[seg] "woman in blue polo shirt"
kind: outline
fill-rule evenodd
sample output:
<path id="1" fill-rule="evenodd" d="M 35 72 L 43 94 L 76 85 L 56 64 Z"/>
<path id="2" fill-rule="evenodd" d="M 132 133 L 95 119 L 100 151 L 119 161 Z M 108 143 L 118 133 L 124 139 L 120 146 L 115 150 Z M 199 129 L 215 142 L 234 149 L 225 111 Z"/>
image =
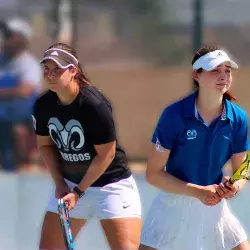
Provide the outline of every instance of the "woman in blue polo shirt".
<path id="1" fill-rule="evenodd" d="M 230 59 L 226 52 L 216 46 L 206 46 L 197 51 L 192 61 L 194 82 L 196 91 L 185 98 L 165 108 L 156 127 L 152 140 L 152 147 L 149 157 L 146 176 L 149 183 L 162 190 L 156 198 L 149 211 L 143 227 L 140 250 L 148 250 L 152 249 L 165 250 L 219 250 L 226 249 L 245 250 L 250 249 L 246 234 L 238 221 L 229 210 L 226 199 L 233 198 L 246 182 L 241 180 L 232 185 L 222 181 L 223 175 L 222 170 L 227 161 L 231 159 L 233 171 L 237 170 L 246 157 L 246 152 L 248 148 L 247 137 L 248 132 L 247 115 L 241 108 L 234 103 L 235 99 L 228 91 L 232 83 L 232 68 L 238 68 L 237 64 Z"/>

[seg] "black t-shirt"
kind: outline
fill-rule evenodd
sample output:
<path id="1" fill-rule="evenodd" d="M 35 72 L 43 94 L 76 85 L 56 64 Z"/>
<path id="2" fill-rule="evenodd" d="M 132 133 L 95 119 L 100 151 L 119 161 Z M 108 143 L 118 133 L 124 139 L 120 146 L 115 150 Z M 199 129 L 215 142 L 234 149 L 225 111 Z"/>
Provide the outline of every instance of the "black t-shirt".
<path id="1" fill-rule="evenodd" d="M 34 106 L 33 116 L 36 134 L 42 136 L 50 136 L 56 145 L 61 156 L 61 168 L 63 176 L 67 179 L 75 183 L 79 183 L 89 167 L 93 159 L 96 155 L 94 145 L 99 145 L 111 142 L 116 140 L 116 151 L 115 158 L 107 169 L 98 180 L 94 182 L 91 186 L 103 186 L 115 182 L 128 177 L 132 174 L 127 165 L 127 159 L 124 151 L 117 141 L 114 122 L 112 114 L 112 109 L 111 105 L 105 97 L 93 86 L 84 86 L 80 91 L 75 100 L 70 105 L 61 105 L 56 93 L 49 90 L 38 98 Z"/>

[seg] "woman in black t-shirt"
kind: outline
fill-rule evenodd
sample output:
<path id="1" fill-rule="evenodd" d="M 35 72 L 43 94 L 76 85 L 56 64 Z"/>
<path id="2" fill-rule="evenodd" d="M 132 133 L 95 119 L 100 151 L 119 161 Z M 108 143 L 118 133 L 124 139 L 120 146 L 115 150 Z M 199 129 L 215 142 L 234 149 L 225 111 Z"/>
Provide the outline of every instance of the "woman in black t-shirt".
<path id="1" fill-rule="evenodd" d="M 110 246 L 113 250 L 122 249 L 127 250 L 138 249 L 141 227 L 141 208 L 139 194 L 134 180 L 128 167 L 125 153 L 117 141 L 111 106 L 107 99 L 93 86 L 89 82 L 84 74 L 73 49 L 66 44 L 58 43 L 49 47 L 41 61 L 44 67 L 44 78 L 49 90 L 39 97 L 34 106 L 33 120 L 41 156 L 49 170 L 55 184 L 55 191 L 52 195 L 44 218 L 39 249 L 63 249 L 64 245 L 57 210 L 57 199 L 62 198 L 69 204 L 72 232 L 75 237 L 88 218 L 95 216 L 99 218 Z"/>

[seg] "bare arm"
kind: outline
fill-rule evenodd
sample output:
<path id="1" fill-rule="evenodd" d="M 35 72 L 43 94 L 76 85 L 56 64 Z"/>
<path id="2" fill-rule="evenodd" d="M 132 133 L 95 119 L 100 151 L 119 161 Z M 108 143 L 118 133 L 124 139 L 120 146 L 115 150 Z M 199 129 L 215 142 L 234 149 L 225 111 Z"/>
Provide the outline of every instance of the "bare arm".
<path id="1" fill-rule="evenodd" d="M 60 155 L 54 143 L 49 136 L 37 136 L 37 141 L 40 154 L 46 166 L 47 166 L 54 181 L 56 186 L 61 184 L 64 183 L 64 179 L 61 173 L 60 168 Z"/>
<path id="2" fill-rule="evenodd" d="M 27 98 L 35 92 L 36 92 L 38 88 L 39 87 L 31 82 L 26 81 L 24 82 L 23 82 L 18 86 L 16 92 L 17 90 L 17 95 L 18 95 L 24 98 Z"/>
<path id="3" fill-rule="evenodd" d="M 153 185 L 159 188 L 168 192 L 177 194 L 181 194 L 194 197 L 197 198 L 200 196 L 200 192 L 202 188 L 201 186 L 185 182 L 167 173 L 164 169 L 169 157 L 170 151 L 162 147 L 162 152 L 159 152 L 156 148 L 156 146 L 153 142 L 152 145 L 148 160 L 148 163 L 146 173 L 146 177 L 148 182 Z"/>
<path id="4" fill-rule="evenodd" d="M 233 155 L 231 158 L 233 173 L 235 173 L 239 168 L 246 158 L 247 156 L 247 152 L 243 152 L 234 154 Z M 246 185 L 247 181 L 248 180 L 241 179 L 243 180 L 239 180 L 235 183 L 239 186 L 239 190 L 240 190 Z"/>
<path id="5" fill-rule="evenodd" d="M 17 96 L 17 89 L 15 88 L 1 88 L 0 91 L 0 97 L 6 97 L 6 98 L 8 97 Z"/>
<path id="6" fill-rule="evenodd" d="M 105 171 L 109 166 L 113 160 L 115 156 L 116 148 L 116 141 L 112 142 L 100 145 L 95 145 L 95 149 L 97 153 L 92 162 L 84 177 L 82 179 L 78 186 L 80 190 L 84 191 L 85 190 L 99 178 Z"/>
<path id="7" fill-rule="evenodd" d="M 14 88 L 1 88 L 0 91 L 0 97 L 11 97 L 20 96 L 24 98 L 26 98 L 30 96 L 35 90 L 36 92 L 37 87 L 33 84 L 29 82 L 23 82 L 18 86 Z"/>
<path id="8" fill-rule="evenodd" d="M 247 181 L 242 179 L 237 181 L 233 184 L 232 185 L 229 181 L 228 183 L 229 178 L 231 177 L 227 176 L 224 178 L 228 181 L 224 182 L 220 183 L 217 189 L 217 193 L 219 194 L 221 198 L 224 198 L 229 199 L 234 197 L 237 193 L 240 190 L 244 187 Z M 232 155 L 231 160 L 233 172 L 234 173 L 238 170 L 241 165 L 246 158 L 247 153 L 245 152 L 240 152 L 242 153 L 237 153 Z"/>

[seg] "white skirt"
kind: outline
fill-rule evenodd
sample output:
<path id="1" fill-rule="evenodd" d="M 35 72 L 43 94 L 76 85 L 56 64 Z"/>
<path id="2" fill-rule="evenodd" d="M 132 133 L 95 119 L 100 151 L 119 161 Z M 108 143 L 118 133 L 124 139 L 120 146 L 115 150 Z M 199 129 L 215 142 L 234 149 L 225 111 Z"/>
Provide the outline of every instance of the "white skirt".
<path id="1" fill-rule="evenodd" d="M 71 218 L 82 219 L 89 219 L 95 217 L 101 220 L 106 219 L 122 218 L 135 217 L 141 218 L 141 206 L 139 194 L 134 178 L 131 176 L 117 182 L 108 184 L 102 187 L 89 187 L 86 191 L 84 196 L 79 199 L 75 207 L 70 211 L 69 215 Z M 53 190 L 50 199 L 49 203 L 47 207 L 47 211 L 57 213 L 57 206 L 58 208 L 57 200 L 55 197 L 55 190 Z M 71 190 L 77 185 L 67 180 L 65 181 Z"/>
<path id="2" fill-rule="evenodd" d="M 141 237 L 141 243 L 148 246 L 161 250 L 220 250 L 225 249 L 229 250 L 237 246 L 246 240 L 247 240 L 247 236 L 241 225 L 228 208 L 226 200 L 223 199 L 220 203 L 215 206 L 206 206 L 197 199 L 186 196 L 171 194 L 161 191 L 159 195 L 154 200 L 145 220 Z"/>

